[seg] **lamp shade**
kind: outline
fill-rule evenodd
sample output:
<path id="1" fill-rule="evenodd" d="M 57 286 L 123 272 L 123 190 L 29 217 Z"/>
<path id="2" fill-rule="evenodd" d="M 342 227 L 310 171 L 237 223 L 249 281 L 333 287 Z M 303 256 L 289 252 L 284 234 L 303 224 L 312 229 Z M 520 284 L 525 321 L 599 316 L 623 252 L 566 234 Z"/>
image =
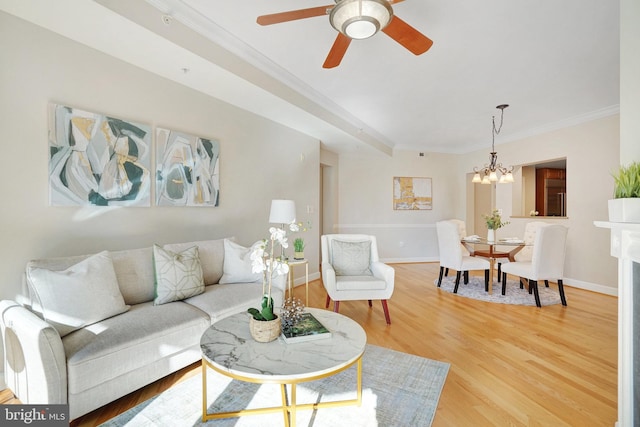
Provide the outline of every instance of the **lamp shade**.
<path id="1" fill-rule="evenodd" d="M 285 200 L 277 199 L 272 201 L 269 219 L 269 223 L 286 224 L 290 224 L 296 220 L 296 213 L 295 202 L 292 200 Z"/>

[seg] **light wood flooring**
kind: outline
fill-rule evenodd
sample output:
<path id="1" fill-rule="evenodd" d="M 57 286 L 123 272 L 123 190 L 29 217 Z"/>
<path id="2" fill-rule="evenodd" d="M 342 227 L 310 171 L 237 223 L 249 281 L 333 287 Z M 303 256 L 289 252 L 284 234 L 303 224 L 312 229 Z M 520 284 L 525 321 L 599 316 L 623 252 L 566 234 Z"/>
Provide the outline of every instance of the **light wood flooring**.
<path id="1" fill-rule="evenodd" d="M 617 298 L 565 286 L 568 306 L 555 305 L 542 308 L 485 303 L 450 294 L 432 285 L 438 274 L 438 263 L 417 263 L 412 264 L 392 264 L 396 270 L 396 291 L 389 303 L 392 325 L 386 325 L 380 302 L 376 302 L 371 310 L 365 301 L 341 302 L 340 312 L 359 322 L 366 330 L 369 343 L 445 362 L 451 365 L 432 426 L 613 426 L 617 418 Z M 196 363 L 123 398 L 74 421 L 72 426 L 96 426 L 179 382 L 199 373 L 200 365 Z M 310 306 L 323 308 L 326 295 L 319 279 L 310 283 Z M 6 390 L 0 393 L 0 403 L 17 403 Z M 304 298 L 304 286 L 297 286 L 295 295 Z"/>

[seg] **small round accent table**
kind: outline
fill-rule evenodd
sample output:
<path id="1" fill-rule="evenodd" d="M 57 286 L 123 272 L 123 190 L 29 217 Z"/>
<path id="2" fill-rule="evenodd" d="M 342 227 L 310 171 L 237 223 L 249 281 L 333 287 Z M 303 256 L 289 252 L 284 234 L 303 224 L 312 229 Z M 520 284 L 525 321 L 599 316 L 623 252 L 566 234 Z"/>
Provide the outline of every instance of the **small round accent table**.
<path id="1" fill-rule="evenodd" d="M 361 326 L 348 317 L 326 310 L 307 308 L 332 334 L 330 338 L 325 338 L 289 344 L 285 343 L 281 338 L 269 343 L 258 343 L 251 338 L 249 330 L 249 314 L 242 312 L 216 322 L 205 331 L 200 342 L 202 352 L 203 404 L 202 421 L 206 420 L 279 412 L 283 413 L 285 426 L 296 426 L 296 410 L 301 409 L 312 409 L 351 405 L 360 405 L 362 400 L 362 358 L 366 345 L 366 334 Z M 218 413 L 207 413 L 207 366 L 221 374 L 237 380 L 255 383 L 274 383 L 281 384 L 282 406 L 241 410 Z M 296 384 L 323 378 L 336 374 L 349 368 L 357 363 L 357 399 L 299 404 L 296 401 Z M 287 384 L 291 391 L 287 394 Z"/>

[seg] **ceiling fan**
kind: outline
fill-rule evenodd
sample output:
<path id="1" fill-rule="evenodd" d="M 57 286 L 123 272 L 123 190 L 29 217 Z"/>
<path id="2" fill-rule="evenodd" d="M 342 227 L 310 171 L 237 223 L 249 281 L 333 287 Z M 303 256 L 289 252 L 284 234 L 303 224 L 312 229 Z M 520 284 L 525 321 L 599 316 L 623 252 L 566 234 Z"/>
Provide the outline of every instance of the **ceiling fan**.
<path id="1" fill-rule="evenodd" d="M 335 0 L 336 4 L 296 10 L 260 16 L 257 19 L 257 23 L 264 26 L 325 15 L 329 15 L 329 20 L 331 24 L 339 33 L 324 63 L 322 68 L 333 68 L 339 65 L 352 39 L 365 39 L 374 35 L 378 32 L 382 31 L 417 56 L 425 52 L 432 46 L 433 41 L 393 14 L 392 4 L 399 3 L 405 0 Z"/>

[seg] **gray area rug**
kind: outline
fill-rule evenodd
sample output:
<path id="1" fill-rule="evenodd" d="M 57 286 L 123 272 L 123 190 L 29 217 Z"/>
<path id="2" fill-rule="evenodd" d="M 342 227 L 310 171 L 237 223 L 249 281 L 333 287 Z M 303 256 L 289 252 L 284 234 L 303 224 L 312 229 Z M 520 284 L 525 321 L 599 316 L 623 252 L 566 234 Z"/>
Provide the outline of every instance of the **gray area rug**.
<path id="1" fill-rule="evenodd" d="M 351 406 L 313 410 L 301 410 L 297 412 L 297 425 L 319 427 L 356 426 L 430 426 L 432 422 L 449 368 L 449 364 L 367 344 L 363 360 L 363 395 L 361 407 Z M 197 375 L 142 403 L 102 425 L 106 427 L 134 426 L 168 426 L 173 427 L 211 425 L 220 426 L 272 426 L 285 425 L 282 413 L 213 420 L 203 424 L 201 420 L 202 402 L 202 375 Z M 267 406 L 281 406 L 279 384 L 253 384 L 232 380 L 210 369 L 207 372 L 209 413 Z M 324 379 L 297 385 L 298 403 L 307 403 L 356 398 L 356 365 L 340 373 Z"/>
<path id="2" fill-rule="evenodd" d="M 461 278 L 459 285 L 457 295 L 478 300 L 496 303 L 519 305 L 535 306 L 535 299 L 533 294 L 529 294 L 527 289 L 520 289 L 519 283 L 514 280 L 507 280 L 507 284 L 505 296 L 501 295 L 502 283 L 494 282 L 491 296 L 485 291 L 484 278 L 479 277 L 469 276 L 469 282 L 466 286 Z M 539 294 L 542 306 L 552 305 L 561 303 L 558 288 L 554 283 L 550 283 L 550 287 L 546 288 L 543 281 L 538 283 Z M 440 289 L 452 293 L 454 288 L 455 278 L 455 272 L 446 277 L 443 277 Z M 433 283 L 437 286 L 437 278 Z"/>

